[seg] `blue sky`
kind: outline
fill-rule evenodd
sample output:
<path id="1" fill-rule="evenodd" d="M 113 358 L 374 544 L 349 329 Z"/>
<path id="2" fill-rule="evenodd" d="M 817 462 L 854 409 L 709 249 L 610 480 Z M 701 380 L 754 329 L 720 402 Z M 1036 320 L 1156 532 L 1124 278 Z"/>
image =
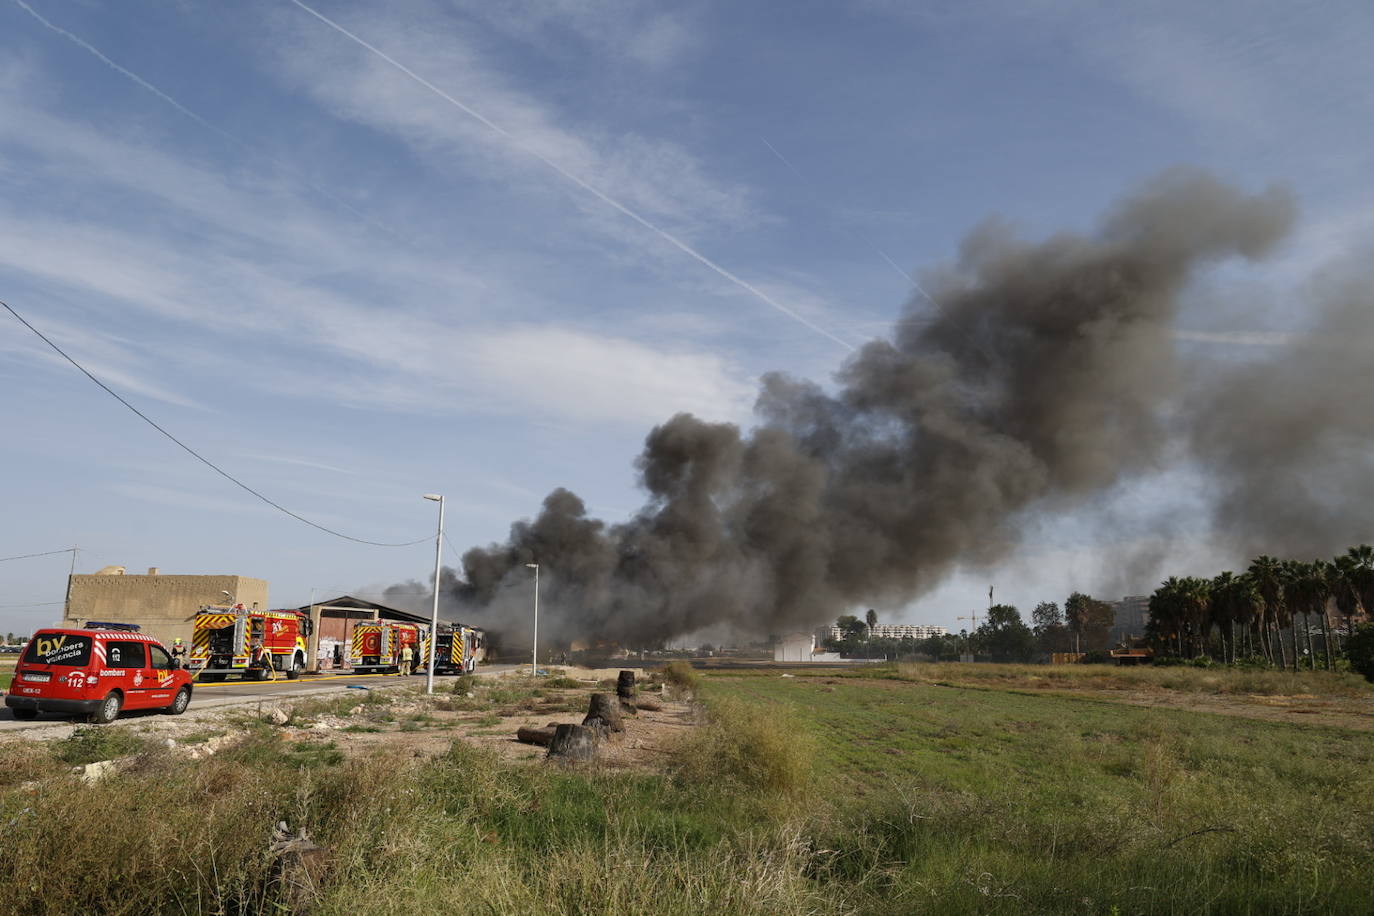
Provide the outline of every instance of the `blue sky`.
<path id="1" fill-rule="evenodd" d="M 1244 359 L 1302 320 L 1299 290 L 1310 271 L 1363 246 L 1374 218 L 1370 129 L 1374 12 L 1365 3 L 1158 2 L 1108 6 L 1065 0 L 1031 2 L 659 3 L 624 0 L 310 2 L 312 9 L 413 72 L 426 86 L 291 0 L 0 0 L 0 296 L 116 390 L 232 474 L 318 523 L 373 541 L 413 541 L 434 528 L 426 491 L 447 494 L 452 551 L 499 539 L 555 486 L 571 487 L 601 516 L 621 520 L 640 504 L 632 462 L 649 427 L 681 410 L 748 425 L 757 376 L 775 368 L 824 382 L 854 346 L 883 333 L 914 291 L 907 279 L 945 263 L 977 221 L 997 213 L 1030 236 L 1090 226 L 1114 197 L 1165 166 L 1197 164 L 1250 188 L 1289 183 L 1303 206 L 1301 229 L 1264 268 L 1202 282 L 1186 314 L 1181 343 L 1207 358 Z M 255 501 L 159 437 L 5 315 L 0 322 L 0 417 L 5 433 L 0 557 L 80 546 L 79 572 L 110 564 L 175 573 L 232 573 L 268 578 L 276 605 L 427 576 L 433 547 L 369 548 L 323 535 Z M 949 625 L 983 600 L 989 577 L 1022 610 L 1078 587 L 1109 597 L 1153 584 L 1123 580 L 1114 558 L 1154 536 L 1156 518 L 1194 497 L 1186 468 L 1117 491 L 1038 530 L 1003 568 L 959 575 L 906 608 L 880 608 L 885 618 Z M 60 614 L 67 556 L 0 563 L 0 629 L 27 630 Z M 1161 547 L 1172 571 L 1210 573 L 1221 562 L 1183 526 Z"/>

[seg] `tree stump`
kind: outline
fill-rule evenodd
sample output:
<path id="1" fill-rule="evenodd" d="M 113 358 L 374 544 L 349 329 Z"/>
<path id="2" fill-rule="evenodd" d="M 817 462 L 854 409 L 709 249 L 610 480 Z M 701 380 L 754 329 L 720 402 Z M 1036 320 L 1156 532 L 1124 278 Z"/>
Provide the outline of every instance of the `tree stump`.
<path id="1" fill-rule="evenodd" d="M 271 863 L 270 874 L 272 883 L 278 888 L 282 901 L 292 913 L 304 914 L 310 912 L 319 901 L 322 888 L 334 864 L 334 854 L 330 849 L 314 844 L 304 830 L 292 834 L 284 821 L 276 824 L 269 849 Z"/>
<path id="2" fill-rule="evenodd" d="M 584 761 L 594 759 L 597 747 L 597 733 L 595 729 L 573 724 L 559 724 L 556 729 L 548 746 L 548 757 L 555 757 L 573 761 Z"/>
<path id="3" fill-rule="evenodd" d="M 619 700 L 622 712 L 633 715 L 637 713 L 635 683 L 635 672 L 630 670 L 623 670 L 619 672 L 617 683 L 617 696 Z"/>
<path id="4" fill-rule="evenodd" d="M 520 727 L 517 732 L 517 738 L 520 742 L 545 746 L 550 745 L 556 729 L 556 725 L 548 728 L 528 727 Z"/>
<path id="5" fill-rule="evenodd" d="M 596 729 L 604 738 L 611 733 L 624 731 L 624 726 L 620 711 L 620 705 L 618 700 L 613 700 L 609 694 L 603 693 L 593 693 L 590 698 L 589 710 L 582 724 L 586 727 Z"/>

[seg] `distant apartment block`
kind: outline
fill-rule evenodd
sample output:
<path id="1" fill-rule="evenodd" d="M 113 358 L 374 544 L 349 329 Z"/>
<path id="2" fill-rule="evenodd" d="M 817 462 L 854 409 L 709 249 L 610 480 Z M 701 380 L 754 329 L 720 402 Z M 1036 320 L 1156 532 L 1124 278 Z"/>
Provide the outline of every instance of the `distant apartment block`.
<path id="1" fill-rule="evenodd" d="M 1114 611 L 1114 621 L 1111 630 L 1111 638 L 1113 642 L 1121 642 L 1134 638 L 1143 637 L 1149 620 L 1149 596 L 1137 595 L 1139 596 L 1127 596 L 1113 603 Z"/>
<path id="2" fill-rule="evenodd" d="M 902 639 L 909 638 L 920 640 L 947 635 L 947 629 L 941 626 L 880 624 L 872 627 L 871 637 L 881 639 Z M 842 639 L 844 635 L 840 627 L 831 625 L 828 629 L 829 638 L 837 640 Z"/>

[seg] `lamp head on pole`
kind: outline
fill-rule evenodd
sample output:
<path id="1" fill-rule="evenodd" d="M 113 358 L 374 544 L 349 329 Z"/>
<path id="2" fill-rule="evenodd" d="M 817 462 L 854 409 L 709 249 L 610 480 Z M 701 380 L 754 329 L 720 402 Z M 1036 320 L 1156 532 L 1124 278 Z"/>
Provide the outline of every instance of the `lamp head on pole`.
<path id="1" fill-rule="evenodd" d="M 439 494 L 424 494 L 423 497 L 425 500 L 436 501 L 442 501 L 443 496 Z"/>
<path id="2" fill-rule="evenodd" d="M 525 566 L 529 568 L 535 569 L 539 569 L 539 564 L 535 563 L 526 563 Z"/>

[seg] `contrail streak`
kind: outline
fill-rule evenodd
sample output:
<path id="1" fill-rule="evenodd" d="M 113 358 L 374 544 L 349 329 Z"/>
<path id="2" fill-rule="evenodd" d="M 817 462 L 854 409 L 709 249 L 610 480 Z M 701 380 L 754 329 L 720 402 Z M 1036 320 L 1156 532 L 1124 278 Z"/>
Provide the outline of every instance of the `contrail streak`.
<path id="1" fill-rule="evenodd" d="M 98 49 L 80 37 L 45 18 L 23 0 L 12 0 L 15 4 L 48 29 L 82 48 L 103 63 L 161 100 L 202 127 L 229 142 L 239 149 L 254 155 L 260 154 L 252 146 L 204 118 L 140 76 L 115 62 Z M 314 192 L 323 196 L 361 220 L 401 241 L 406 241 L 395 231 L 363 213 L 332 193 L 294 174 L 296 170 L 289 164 L 268 153 L 268 158 Z"/>
<path id="2" fill-rule="evenodd" d="M 939 308 L 939 304 L 933 298 L 913 276 L 901 267 L 881 249 L 863 234 L 855 233 L 867 244 L 887 263 L 929 302 Z M 795 175 L 811 189 L 811 182 L 772 144 L 765 138 L 759 137 L 766 147 Z"/>
<path id="3" fill-rule="evenodd" d="M 853 345 L 812 322 L 706 256 L 630 208 L 539 152 L 476 110 L 443 90 L 373 45 L 299 0 L 289 0 L 293 4 L 381 59 L 412 80 L 485 126 L 517 148 L 538 160 L 572 183 L 664 240 L 712 271 L 788 317 L 850 351 L 857 349 Z"/>

